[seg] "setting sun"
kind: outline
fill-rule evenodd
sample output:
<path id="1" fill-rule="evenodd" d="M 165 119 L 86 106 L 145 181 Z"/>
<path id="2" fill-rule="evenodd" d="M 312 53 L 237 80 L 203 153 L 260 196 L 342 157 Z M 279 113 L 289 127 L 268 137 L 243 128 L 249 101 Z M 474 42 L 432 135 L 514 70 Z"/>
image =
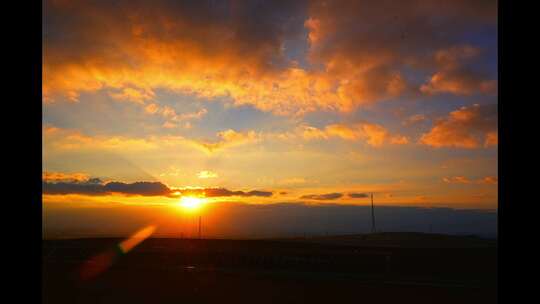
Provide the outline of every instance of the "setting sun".
<path id="1" fill-rule="evenodd" d="M 182 197 L 179 203 L 179 207 L 180 206 L 187 210 L 196 210 L 200 208 L 204 203 L 206 199 L 198 197 L 193 197 L 185 196 L 187 197 Z"/>
<path id="2" fill-rule="evenodd" d="M 501 0 L 379 0 L 302 0 L 298 1 L 238 0 L 202 1 L 140 0 L 90 1 L 42 0 L 20 23 L 36 28 L 35 35 L 14 34 L 29 42 L 35 51 L 31 90 L 10 90 L 17 98 L 6 100 L 6 104 L 22 104 L 25 112 L 11 114 L 15 122 L 5 131 L 24 144 L 32 140 L 18 131 L 32 118 L 36 145 L 18 150 L 37 155 L 35 161 L 13 162 L 22 191 L 6 188 L 3 195 L 15 194 L 17 201 L 4 198 L 4 206 L 27 204 L 40 210 L 22 213 L 38 226 L 41 243 L 40 272 L 42 303 L 100 302 L 179 303 L 185 299 L 202 303 L 289 302 L 295 298 L 308 303 L 376 301 L 381 304 L 403 302 L 497 303 L 498 273 L 499 198 L 508 206 L 523 203 L 518 197 L 511 201 L 501 195 L 498 135 L 512 126 L 500 124 L 502 102 L 529 110 L 518 99 L 501 96 L 501 45 Z M 29 265 L 26 261 L 17 264 L 18 272 L 27 278 Z M 4 233 L 29 243 L 14 230 Z M 32 101 L 19 94 L 31 92 Z M 36 115 L 27 115 L 31 103 Z"/>

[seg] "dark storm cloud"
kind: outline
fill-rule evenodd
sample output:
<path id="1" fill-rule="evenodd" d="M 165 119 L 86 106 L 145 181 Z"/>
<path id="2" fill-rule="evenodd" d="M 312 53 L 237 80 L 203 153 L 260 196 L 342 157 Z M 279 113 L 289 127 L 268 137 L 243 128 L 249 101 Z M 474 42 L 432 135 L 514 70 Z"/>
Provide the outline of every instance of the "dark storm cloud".
<path id="1" fill-rule="evenodd" d="M 360 62 L 366 60 L 373 56 L 383 56 L 390 55 L 395 60 L 406 60 L 412 57 L 424 61 L 431 58 L 421 57 L 422 53 L 452 46 L 467 32 L 486 26 L 497 26 L 497 0 L 475 1 L 462 0 L 448 1 L 426 0 L 398 1 L 342 0 L 332 1 L 316 0 L 309 3 L 309 14 L 313 21 L 308 26 L 314 34 L 313 39 L 321 56 L 348 55 L 350 59 Z"/>
<path id="2" fill-rule="evenodd" d="M 497 1 L 469 1 L 465 0 L 443 1 L 428 0 L 412 1 L 371 1 L 367 0 L 305 1 L 183 1 L 161 0 L 152 1 L 132 0 L 104 1 L 44 1 L 44 44 L 47 54 L 48 61 L 53 56 L 64 61 L 69 57 L 80 59 L 90 53 L 98 53 L 108 57 L 115 53 L 111 51 L 134 37 L 151 38 L 155 41 L 171 41 L 178 40 L 189 41 L 198 49 L 209 55 L 232 51 L 244 57 L 261 56 L 257 62 L 267 64 L 266 60 L 281 56 L 281 47 L 284 40 L 302 34 L 304 30 L 304 22 L 309 19 L 317 22 L 306 25 L 317 37 L 317 52 L 324 57 L 336 54 L 351 55 L 353 59 L 360 59 L 373 51 L 396 51 L 403 55 L 450 46 L 462 35 L 481 26 L 497 24 Z M 118 48 L 117 56 L 121 59 L 122 53 Z"/>
<path id="3" fill-rule="evenodd" d="M 351 198 L 368 198 L 369 196 L 369 194 L 365 193 L 350 193 L 347 195 Z"/>
<path id="4" fill-rule="evenodd" d="M 250 197 L 268 197 L 272 196 L 273 192 L 256 190 L 246 191 L 233 191 L 223 188 L 180 189 L 172 189 L 160 182 L 146 182 L 146 181 L 130 183 L 118 182 L 113 182 L 103 183 L 99 178 L 90 178 L 84 181 L 60 182 L 54 182 L 44 181 L 42 189 L 44 194 L 58 195 L 75 194 L 95 196 L 104 195 L 109 195 L 114 193 L 126 195 L 155 196 L 164 196 L 173 197 L 193 195 L 209 197 L 227 197 L 231 196 Z"/>
<path id="5" fill-rule="evenodd" d="M 156 196 L 168 196 L 172 191 L 165 185 L 159 182 L 139 182 L 131 183 L 115 182 L 103 183 L 98 179 L 91 179 L 84 182 L 61 182 L 55 183 L 47 182 L 43 182 L 43 194 L 49 194 L 58 195 L 73 194 L 90 195 L 94 196 L 105 195 L 116 193 L 127 195 Z"/>
<path id="6" fill-rule="evenodd" d="M 316 194 L 306 195 L 299 197 L 302 199 L 323 200 L 332 200 L 337 199 L 342 197 L 344 195 L 341 193 L 329 193 L 327 194 Z"/>
<path id="7" fill-rule="evenodd" d="M 128 195 L 156 196 L 168 195 L 171 191 L 167 186 L 159 182 L 141 182 L 129 183 L 115 182 L 111 182 L 104 185 L 104 186 L 108 192 L 116 193 L 120 193 Z"/>
<path id="8" fill-rule="evenodd" d="M 120 0 L 115 2 L 107 1 L 45 1 L 44 14 L 44 46 L 48 61 L 82 60 L 86 58 L 121 59 L 125 54 L 121 47 L 130 47 L 136 44 L 143 46 L 145 42 L 163 42 L 188 41 L 187 47 L 196 49 L 209 57 L 227 55 L 241 56 L 248 60 L 253 59 L 257 64 L 266 65 L 271 61 L 275 63 L 282 60 L 280 48 L 282 40 L 301 33 L 303 22 L 304 1 L 180 1 L 158 0 L 154 1 Z M 136 61 L 130 63 L 137 65 Z"/>
<path id="9" fill-rule="evenodd" d="M 418 94 L 418 85 L 408 81 L 403 73 L 404 69 L 440 73 L 440 67 L 435 56 L 438 52 L 454 48 L 458 45 L 464 45 L 463 37 L 480 29 L 490 28 L 496 32 L 497 16 L 497 1 L 468 1 L 464 0 L 448 1 L 423 0 L 415 1 L 376 1 L 362 0 L 326 1 L 310 1 L 308 14 L 310 18 L 306 23 L 311 44 L 310 53 L 311 60 L 317 62 L 332 62 L 329 72 L 357 78 L 342 89 L 355 98 L 367 102 L 393 95 L 397 92 L 404 95 Z M 487 83 L 489 79 L 478 79 L 472 71 L 461 71 L 452 75 L 452 82 L 471 82 L 472 77 L 476 83 Z M 480 89 L 480 86 L 471 86 L 472 89 Z"/>
<path id="10" fill-rule="evenodd" d="M 61 182 L 57 183 L 53 183 L 43 182 L 42 188 L 43 194 L 63 195 L 68 194 L 96 195 L 105 195 L 106 192 L 102 184 L 84 184 Z"/>
<path id="11" fill-rule="evenodd" d="M 223 197 L 234 196 L 249 197 L 253 196 L 264 197 L 270 197 L 273 193 L 269 191 L 261 191 L 255 190 L 246 192 L 244 191 L 233 191 L 223 188 L 205 188 L 201 189 L 195 189 L 179 190 L 184 195 L 203 195 L 206 197 Z"/>

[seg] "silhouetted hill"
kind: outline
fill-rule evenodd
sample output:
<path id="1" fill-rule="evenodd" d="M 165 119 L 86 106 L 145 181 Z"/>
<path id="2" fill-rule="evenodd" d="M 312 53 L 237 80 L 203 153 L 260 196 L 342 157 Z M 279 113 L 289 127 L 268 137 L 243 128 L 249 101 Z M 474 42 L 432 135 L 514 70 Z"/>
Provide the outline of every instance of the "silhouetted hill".
<path id="1" fill-rule="evenodd" d="M 483 247 L 497 247 L 497 240 L 478 237 L 473 235 L 469 236 L 465 236 L 441 234 L 414 232 L 380 232 L 382 233 L 363 234 L 328 236 L 323 236 L 300 238 L 293 238 L 281 239 L 285 241 L 299 241 L 323 244 L 344 245 L 366 247 L 391 247 L 414 248 L 460 248 Z"/>

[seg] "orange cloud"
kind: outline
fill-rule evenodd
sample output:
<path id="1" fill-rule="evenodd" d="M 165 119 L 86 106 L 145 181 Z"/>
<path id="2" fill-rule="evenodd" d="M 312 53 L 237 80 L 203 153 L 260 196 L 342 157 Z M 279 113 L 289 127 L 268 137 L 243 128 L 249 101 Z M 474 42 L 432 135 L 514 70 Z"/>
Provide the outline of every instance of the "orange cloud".
<path id="1" fill-rule="evenodd" d="M 473 60 L 480 52 L 473 47 L 452 47 L 452 39 L 442 39 L 426 20 L 435 17 L 438 21 L 438 29 L 444 29 L 446 37 L 458 37 L 461 32 L 478 24 L 496 24 L 496 2 L 451 1 L 443 4 L 439 1 L 403 2 L 341 1 L 310 1 L 309 16 L 304 25 L 308 30 L 308 40 L 310 44 L 309 55 L 312 63 L 326 63 L 326 71 L 344 80 L 338 89 L 344 94 L 345 99 L 352 97 L 355 103 L 369 103 L 377 100 L 388 99 L 415 91 L 402 75 L 402 68 L 427 68 L 447 71 L 456 70 L 462 59 Z M 434 58 L 426 60 L 426 51 L 435 54 Z M 461 90 L 453 90 L 453 93 L 461 93 Z M 388 12 L 400 12 L 395 15 Z"/>
<path id="2" fill-rule="evenodd" d="M 63 129 L 52 126 L 43 126 L 44 144 L 52 148 L 63 150 L 92 149 L 107 149 L 128 151 L 154 149 L 158 147 L 160 143 L 150 139 L 138 138 L 134 138 L 123 136 L 89 136 L 76 130 Z"/>
<path id="3" fill-rule="evenodd" d="M 462 60 L 467 60 L 476 57 L 480 54 L 480 49 L 469 45 L 464 45 L 460 46 L 454 46 L 446 49 L 442 49 L 437 51 L 434 56 L 437 63 L 441 68 L 448 69 L 454 69 L 460 67 L 462 64 Z"/>
<path id="4" fill-rule="evenodd" d="M 455 176 L 453 177 L 445 177 L 443 178 L 443 182 L 451 184 L 485 184 L 496 185 L 498 182 L 498 178 L 493 176 L 487 176 L 483 178 L 476 180 L 471 180 L 463 176 Z"/>
<path id="5" fill-rule="evenodd" d="M 366 124 L 362 126 L 362 128 L 365 133 L 367 137 L 367 143 L 373 146 L 380 146 L 384 143 L 386 138 L 388 137 L 386 129 L 385 129 L 381 126 L 373 124 Z"/>
<path id="6" fill-rule="evenodd" d="M 145 112 L 149 114 L 154 114 L 158 112 L 159 110 L 160 109 L 158 104 L 152 103 L 150 104 L 148 104 L 145 108 Z"/>
<path id="7" fill-rule="evenodd" d="M 469 107 L 463 107 L 450 113 L 448 117 L 437 120 L 434 126 L 429 132 L 422 135 L 419 141 L 422 144 L 437 148 L 444 147 L 452 147 L 472 149 L 480 147 L 482 141 L 488 141 L 493 144 L 494 142 L 494 132 L 496 132 L 497 124 L 496 105 L 487 105 L 481 106 L 476 104 Z"/>
<path id="8" fill-rule="evenodd" d="M 140 2 L 122 6 L 126 10 L 121 12 L 105 4 L 95 3 L 57 3 L 49 1 L 45 10 L 49 16 L 45 21 L 56 18 L 64 21 L 44 26 L 49 30 L 44 42 L 43 83 L 44 100 L 50 102 L 63 96 L 75 101 L 81 92 L 101 90 L 119 90 L 123 93 L 114 93 L 116 98 L 141 100 L 152 96 L 140 96 L 140 92 L 161 88 L 186 94 L 192 94 L 203 97 L 231 96 L 236 104 L 253 104 L 262 110 L 283 113 L 298 112 L 304 103 L 313 108 L 319 100 L 311 103 L 312 96 L 308 93 L 311 77 L 286 59 L 281 48 L 283 39 L 296 34 L 289 29 L 285 31 L 282 24 L 270 20 L 262 22 L 264 18 L 274 18 L 271 14 L 259 16 L 257 20 L 252 20 L 248 11 L 263 9 L 282 12 L 284 18 L 292 18 L 299 9 L 296 4 L 276 3 L 260 4 L 267 7 L 232 6 L 226 11 L 208 4 L 175 4 L 168 2 L 158 2 L 151 5 Z M 55 35 L 70 32 L 66 37 L 78 37 L 72 41 L 67 38 L 57 40 Z M 60 18 L 65 15 L 73 18 Z M 256 21 L 257 26 L 249 25 Z M 301 27 L 295 31 L 300 34 Z"/>
<path id="9" fill-rule="evenodd" d="M 472 182 L 467 178 L 462 176 L 461 176 L 457 176 L 453 177 L 444 177 L 443 180 L 446 183 L 457 183 L 468 184 Z"/>
<path id="10" fill-rule="evenodd" d="M 488 176 L 483 178 L 481 183 L 488 184 L 497 184 L 498 182 L 498 178 L 496 177 L 490 176 Z"/>
<path id="11" fill-rule="evenodd" d="M 492 131 L 492 132 L 487 133 L 484 143 L 484 147 L 487 147 L 494 146 L 498 145 L 498 134 L 496 131 Z"/>
<path id="12" fill-rule="evenodd" d="M 204 170 L 197 173 L 197 177 L 201 179 L 217 178 L 218 176 L 218 174 L 214 172 L 205 170 Z"/>
<path id="13" fill-rule="evenodd" d="M 400 145 L 408 144 L 409 143 L 409 139 L 407 137 L 403 136 L 395 136 L 390 138 L 390 142 L 391 144 Z"/>
<path id="14" fill-rule="evenodd" d="M 207 153 L 211 153 L 223 149 L 250 143 L 254 143 L 260 140 L 261 136 L 254 131 L 240 132 L 230 129 L 221 131 L 216 134 L 217 140 L 191 139 L 180 136 L 157 136 L 143 137 L 111 136 L 104 135 L 94 136 L 89 136 L 75 130 L 62 129 L 50 126 L 44 126 L 44 133 L 45 138 L 44 142 L 51 148 L 62 150 L 97 149 L 110 150 L 133 151 L 155 150 L 165 147 L 178 146 L 176 145 L 192 147 Z"/>
<path id="15" fill-rule="evenodd" d="M 403 123 L 403 125 L 410 125 L 418 123 L 426 120 L 426 116 L 423 114 L 416 114 L 407 118 Z"/>
<path id="16" fill-rule="evenodd" d="M 325 133 L 329 136 L 333 136 L 341 138 L 347 140 L 355 140 L 366 137 L 364 125 L 353 126 L 349 126 L 341 124 L 333 124 L 325 127 Z"/>
<path id="17" fill-rule="evenodd" d="M 204 108 L 196 112 L 188 113 L 177 114 L 173 108 L 169 106 L 160 106 L 155 103 L 151 103 L 146 105 L 144 109 L 145 112 L 151 115 L 159 115 L 168 120 L 163 123 L 162 127 L 167 128 L 175 128 L 179 126 L 181 122 L 188 120 L 198 120 L 205 116 L 209 112 Z M 191 128 L 191 123 L 188 121 L 183 124 L 184 128 L 188 129 Z"/>
<path id="18" fill-rule="evenodd" d="M 464 46 L 454 47 L 437 51 L 434 56 L 436 62 L 439 67 L 439 71 L 432 75 L 428 82 L 424 84 L 420 87 L 420 91 L 426 94 L 451 93 L 457 95 L 470 95 L 476 93 L 481 93 L 492 94 L 496 93 L 497 87 L 497 80 L 487 79 L 477 73 L 471 71 L 466 68 L 466 63 L 479 55 L 480 50 L 471 46 L 466 45 Z"/>
<path id="19" fill-rule="evenodd" d="M 470 95 L 477 92 L 486 93 L 495 93 L 497 89 L 497 80 L 487 80 L 481 79 L 476 76 L 458 71 L 441 71 L 432 76 L 427 84 L 422 85 L 420 89 L 423 93 L 429 94 L 446 93 L 451 93 L 457 95 Z"/>
<path id="20" fill-rule="evenodd" d="M 177 126 L 177 125 L 168 121 L 167 121 L 163 123 L 162 127 L 168 129 L 176 128 Z"/>
<path id="21" fill-rule="evenodd" d="M 212 152 L 221 149 L 225 148 L 244 144 L 248 143 L 252 143 L 256 142 L 260 140 L 260 135 L 254 131 L 240 132 L 230 129 L 218 132 L 217 134 L 218 140 L 216 141 L 195 141 L 194 143 L 202 147 L 208 151 L 208 152 Z"/>
<path id="22" fill-rule="evenodd" d="M 52 172 L 47 172 L 47 171 L 42 173 L 42 180 L 45 182 L 76 182 L 85 181 L 89 179 L 89 178 L 88 174 L 82 173 L 72 173 Z"/>
<path id="23" fill-rule="evenodd" d="M 230 97 L 235 105 L 249 104 L 259 109 L 281 115 L 298 115 L 317 110 L 349 112 L 360 106 L 394 98 L 415 92 L 401 71 L 405 68 L 412 68 L 425 58 L 424 50 L 436 50 L 448 46 L 449 41 L 442 41 L 425 21 L 430 16 L 440 16 L 440 27 L 451 37 L 468 30 L 471 25 L 496 23 L 496 3 L 472 3 L 468 1 L 452 1 L 440 9 L 440 4 L 431 1 L 415 3 L 375 3 L 359 1 L 312 1 L 307 4 L 297 1 L 283 2 L 269 1 L 250 3 L 223 2 L 218 5 L 212 2 L 190 3 L 165 1 L 143 2 L 127 2 L 112 6 L 107 2 L 68 2 L 46 1 L 44 23 L 43 94 L 45 104 L 63 98 L 76 101 L 83 92 L 107 91 L 113 98 L 141 103 L 153 100 L 155 90 L 160 89 L 207 98 Z M 309 43 L 309 65 L 304 67 L 287 57 L 284 47 L 286 41 L 302 41 L 307 38 Z M 448 90 L 449 77 L 437 76 L 440 81 L 429 90 Z M 400 11 L 399 18 L 389 19 L 388 11 Z M 360 29 L 357 20 L 362 20 L 370 27 Z M 304 20 L 298 20 L 298 16 L 303 16 L 308 15 Z M 455 23 L 456 17 L 460 22 L 458 27 Z M 382 30 L 388 28 L 404 30 Z M 493 84 L 485 83 L 486 88 Z M 146 108 L 151 113 L 154 109 Z"/>
<path id="24" fill-rule="evenodd" d="M 350 141 L 363 140 L 368 144 L 375 147 L 379 147 L 385 144 L 391 144 L 400 145 L 408 143 L 408 138 L 401 135 L 393 135 L 385 128 L 377 124 L 367 123 L 359 123 L 354 125 L 336 124 L 328 125 L 322 130 L 314 127 L 302 125 L 297 131 L 305 140 L 322 139 L 327 139 L 333 137 L 335 137 Z"/>

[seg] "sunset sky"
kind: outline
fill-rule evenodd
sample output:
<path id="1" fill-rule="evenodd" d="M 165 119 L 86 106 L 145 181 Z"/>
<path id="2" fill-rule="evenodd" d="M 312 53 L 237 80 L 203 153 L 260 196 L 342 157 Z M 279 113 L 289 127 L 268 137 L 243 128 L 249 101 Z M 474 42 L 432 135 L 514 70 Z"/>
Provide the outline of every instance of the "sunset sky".
<path id="1" fill-rule="evenodd" d="M 206 197 L 213 204 L 245 203 L 270 205 L 279 203 L 349 205 L 369 205 L 368 193 L 374 193 L 377 205 L 496 210 L 497 202 L 497 1 L 191 1 L 46 1 L 43 6 L 43 198 L 45 208 L 90 210 L 91 206 L 116 204 L 130 206 L 174 206 L 186 196 Z"/>

